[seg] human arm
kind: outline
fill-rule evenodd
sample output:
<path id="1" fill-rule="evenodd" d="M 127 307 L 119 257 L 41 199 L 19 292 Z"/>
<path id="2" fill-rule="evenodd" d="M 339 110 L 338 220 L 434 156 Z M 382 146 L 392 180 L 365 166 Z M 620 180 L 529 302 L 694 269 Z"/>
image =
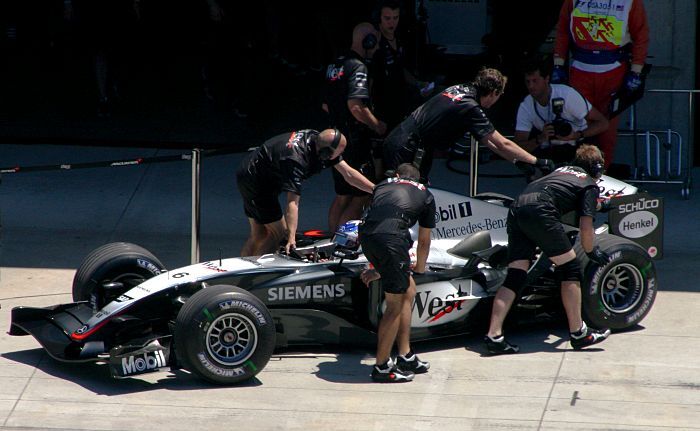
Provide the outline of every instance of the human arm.
<path id="1" fill-rule="evenodd" d="M 298 225 L 298 212 L 300 199 L 300 195 L 292 192 L 287 192 L 287 203 L 285 213 L 285 219 L 287 227 L 288 236 L 285 248 L 286 253 L 289 254 L 290 250 L 296 247 L 296 232 Z"/>
<path id="2" fill-rule="evenodd" d="M 349 184 L 355 187 L 368 193 L 372 193 L 375 184 L 370 181 L 361 173 L 352 167 L 343 160 L 342 160 L 333 167 L 343 176 L 343 177 Z"/>
<path id="3" fill-rule="evenodd" d="M 593 225 L 593 217 L 589 216 L 581 216 L 579 219 L 579 225 L 581 245 L 582 245 L 584 252 L 588 253 L 592 251 L 594 246 L 594 237 L 595 235 Z"/>
<path id="4" fill-rule="evenodd" d="M 568 56 L 570 38 L 569 34 L 570 28 L 570 20 L 573 7 L 573 2 L 570 0 L 565 0 L 562 5 L 559 15 L 555 40 L 554 51 L 554 61 L 553 59 L 554 66 L 563 66 L 565 63 Z"/>
<path id="5" fill-rule="evenodd" d="M 598 110 L 594 107 L 592 107 L 588 113 L 585 118 L 587 123 L 587 128 L 584 130 L 576 132 L 577 134 L 576 139 L 578 140 L 598 135 L 598 134 L 602 133 L 608 129 L 609 123 L 608 119 Z"/>
<path id="6" fill-rule="evenodd" d="M 548 126 L 545 126 L 545 130 L 536 134 L 534 138 L 530 139 L 530 132 L 525 132 L 518 130 L 515 131 L 515 136 L 513 137 L 513 141 L 522 147 L 526 152 L 531 153 L 544 142 L 548 139 L 547 132 L 549 129 L 553 135 L 554 131 L 551 125 Z"/>
<path id="7" fill-rule="evenodd" d="M 377 119 L 369 108 L 364 102 L 363 99 L 349 99 L 347 102 L 348 109 L 356 120 L 367 126 L 380 136 L 383 136 L 386 132 L 387 127 L 385 123 Z"/>
<path id="8" fill-rule="evenodd" d="M 416 262 L 414 268 L 414 272 L 419 273 L 424 273 L 426 269 L 426 264 L 428 257 L 430 249 L 431 241 L 431 229 L 420 226 L 419 227 L 417 246 L 417 251 Z"/>
<path id="9" fill-rule="evenodd" d="M 517 162 L 519 161 L 525 163 L 534 165 L 538 159 L 535 156 L 531 154 L 514 142 L 506 138 L 496 130 L 485 136 L 479 142 L 503 158 L 510 161 Z"/>
<path id="10" fill-rule="evenodd" d="M 643 2 L 640 0 L 633 1 L 629 16 L 628 29 L 632 42 L 632 46 L 631 71 L 637 74 L 640 74 L 645 63 L 648 51 L 649 41 L 649 26 Z"/>

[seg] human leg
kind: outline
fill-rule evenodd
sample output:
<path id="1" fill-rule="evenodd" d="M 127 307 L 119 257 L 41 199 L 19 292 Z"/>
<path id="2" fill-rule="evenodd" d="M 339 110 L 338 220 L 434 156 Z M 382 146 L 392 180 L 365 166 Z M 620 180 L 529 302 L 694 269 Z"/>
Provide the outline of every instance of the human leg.
<path id="1" fill-rule="evenodd" d="M 570 334 L 570 342 L 573 348 L 577 350 L 603 341 L 611 334 L 609 329 L 599 330 L 587 327 L 581 316 L 581 298 L 580 283 L 581 269 L 579 265 L 574 251 L 570 250 L 569 252 L 550 258 L 556 265 L 555 274 L 561 283 L 561 295 L 568 321 Z"/>
<path id="2" fill-rule="evenodd" d="M 264 241 L 267 233 L 267 231 L 264 226 L 258 223 L 252 218 L 249 217 L 248 219 L 250 227 L 250 234 L 243 247 L 240 253 L 241 256 L 250 256 L 255 255 L 255 251 L 257 247 L 257 245 Z"/>
<path id="3" fill-rule="evenodd" d="M 416 293 L 416 285 L 412 275 L 409 279 L 409 287 L 402 299 L 402 306 L 401 317 L 396 342 L 399 355 L 397 357 L 396 363 L 399 369 L 417 374 L 421 374 L 427 372 L 431 365 L 425 361 L 421 361 L 411 348 L 410 343 L 411 322 L 413 301 Z"/>
<path id="4" fill-rule="evenodd" d="M 262 241 L 258 243 L 255 251 L 255 255 L 260 255 L 275 252 L 279 246 L 280 242 L 285 238 L 287 229 L 284 218 L 279 219 L 281 220 L 263 225 L 266 231 L 265 237 Z"/>
<path id="5" fill-rule="evenodd" d="M 328 226 L 330 232 L 335 232 L 340 224 L 340 220 L 345 210 L 349 205 L 353 197 L 349 195 L 336 195 L 329 209 L 328 216 Z"/>
<path id="6" fill-rule="evenodd" d="M 519 347 L 508 342 L 503 334 L 503 324 L 508 313 L 518 294 L 525 282 L 527 276 L 526 272 L 529 262 L 525 260 L 513 261 L 509 266 L 508 274 L 502 287 L 500 287 L 494 299 L 488 333 L 484 338 L 487 349 L 491 355 L 518 353 Z"/>
<path id="7" fill-rule="evenodd" d="M 403 298 L 405 294 L 397 294 L 385 293 L 385 297 L 386 309 L 380 321 L 377 334 L 378 338 L 376 357 L 376 364 L 384 364 L 390 359 L 392 348 L 396 339 L 401 321 L 401 317 Z"/>

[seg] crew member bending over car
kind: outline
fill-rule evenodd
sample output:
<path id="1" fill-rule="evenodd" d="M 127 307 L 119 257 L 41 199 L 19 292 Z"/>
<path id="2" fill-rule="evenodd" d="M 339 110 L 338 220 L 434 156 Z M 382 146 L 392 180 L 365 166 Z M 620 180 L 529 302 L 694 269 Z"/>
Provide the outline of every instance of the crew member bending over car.
<path id="1" fill-rule="evenodd" d="M 382 181 L 376 186 L 369 209 L 359 229 L 359 237 L 363 252 L 375 269 L 368 269 L 362 273 L 361 278 L 367 284 L 381 277 L 386 303 L 386 309 L 379 323 L 376 362 L 371 375 L 374 382 L 404 382 L 413 380 L 414 374 L 427 373 L 430 363 L 420 360 L 410 347 L 410 333 L 412 306 L 416 292 L 416 285 L 411 273 L 409 251 L 413 243 L 408 229 L 418 221 L 419 227 L 416 262 L 413 272 L 424 273 L 431 242 L 431 229 L 435 227 L 435 204 L 433 196 L 424 185 L 418 182 L 420 172 L 413 166 L 407 163 L 399 165 L 395 176 Z M 390 357 L 395 340 L 398 348 L 398 355 L 395 361 Z"/>
<path id="2" fill-rule="evenodd" d="M 281 134 L 270 139 L 243 159 L 236 174 L 238 187 L 243 199 L 245 213 L 249 221 L 251 232 L 241 251 L 242 256 L 260 255 L 266 253 L 274 252 L 286 234 L 287 240 L 285 248 L 287 253 L 294 248 L 302 181 L 319 172 L 324 168 L 332 166 L 351 185 L 368 193 L 372 192 L 374 184 L 345 162 L 341 156 L 347 144 L 346 138 L 336 129 L 327 129 L 320 132 L 309 129 Z M 279 201 L 280 192 L 287 192 L 287 202 L 284 216 Z"/>
<path id="3" fill-rule="evenodd" d="M 435 149 L 446 150 L 467 132 L 471 133 L 480 144 L 484 145 L 502 157 L 514 163 L 520 162 L 537 166 L 545 175 L 554 169 L 553 161 L 546 159 L 539 159 L 499 133 L 489 120 L 484 111 L 494 105 L 503 93 L 508 79 L 496 69 L 485 68 L 479 72 L 473 82 L 453 86 L 434 96 L 414 111 L 388 135 L 383 144 L 383 161 L 386 169 L 394 169 L 402 163 L 418 162 L 416 155 L 421 149 L 423 153 L 419 169 L 423 181 L 427 182 Z"/>
<path id="4" fill-rule="evenodd" d="M 594 231 L 593 224 L 599 193 L 596 181 L 602 175 L 604 164 L 603 156 L 598 148 L 590 145 L 582 145 L 576 152 L 572 165 L 559 168 L 550 174 L 530 183 L 511 206 L 507 220 L 509 265 L 506 279 L 494 298 L 489 330 L 484 340 L 490 354 L 518 353 L 519 348 L 505 340 L 502 329 L 506 315 L 527 279 L 527 270 L 538 246 L 555 265 L 555 276 L 561 283 L 561 297 L 568 320 L 571 346 L 577 350 L 601 342 L 610 335 L 610 329 L 598 330 L 587 327 L 581 316 L 581 293 L 580 289 L 581 269 L 574 250 L 561 222 L 562 215 L 574 210 L 578 213 L 581 244 L 590 260 L 602 266 L 608 262 L 609 256 L 594 244 Z"/>

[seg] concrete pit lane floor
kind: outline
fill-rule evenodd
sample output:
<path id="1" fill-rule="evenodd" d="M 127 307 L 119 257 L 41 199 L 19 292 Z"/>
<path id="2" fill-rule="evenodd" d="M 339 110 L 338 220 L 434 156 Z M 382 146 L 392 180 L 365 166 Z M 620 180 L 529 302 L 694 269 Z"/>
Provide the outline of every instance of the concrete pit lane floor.
<path id="1" fill-rule="evenodd" d="M 407 384 L 383 385 L 370 383 L 373 349 L 320 349 L 277 353 L 253 382 L 237 387 L 211 386 L 183 372 L 164 371 L 113 381 L 105 364 L 61 364 L 48 357 L 32 337 L 9 337 L 10 310 L 17 305 L 44 306 L 71 301 L 71 284 L 75 269 L 90 250 L 110 241 L 133 241 L 154 252 L 170 269 L 190 263 L 190 163 L 186 161 L 103 168 L 3 174 L 0 195 L 1 210 L 0 303 L 0 430 L 150 430 L 154 428 L 173 430 L 436 430 L 700 430 L 700 289 L 698 199 L 682 200 L 676 187 L 666 185 L 648 186 L 649 192 L 666 199 L 664 259 L 656 262 L 660 289 L 653 308 L 638 330 L 614 334 L 606 342 L 584 351 L 571 351 L 564 326 L 557 324 L 522 326 L 508 334 L 511 341 L 521 346 L 521 354 L 486 358 L 479 334 L 416 345 L 421 358 L 431 362 L 430 372 Z M 236 256 L 247 234 L 247 224 L 235 186 L 234 171 L 241 155 L 204 158 L 202 166 L 201 261 Z M 174 150 L 3 145 L 0 151 L 3 166 L 118 160 L 181 153 Z M 332 200 L 330 171 L 306 181 L 301 201 L 300 228 L 325 228 L 327 207 Z M 467 178 L 448 171 L 437 161 L 433 169 L 433 185 L 457 192 L 467 191 Z M 515 195 L 524 184 L 523 179 L 480 178 L 479 190 Z M 502 161 L 483 166 L 482 172 L 511 172 L 512 166 Z"/>

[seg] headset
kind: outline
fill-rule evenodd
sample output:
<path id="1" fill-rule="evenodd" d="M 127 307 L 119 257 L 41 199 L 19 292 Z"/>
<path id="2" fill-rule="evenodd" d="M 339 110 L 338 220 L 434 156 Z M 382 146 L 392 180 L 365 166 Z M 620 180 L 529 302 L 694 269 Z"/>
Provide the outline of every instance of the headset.
<path id="1" fill-rule="evenodd" d="M 330 159 L 335 151 L 339 147 L 340 141 L 342 135 L 336 127 L 333 130 L 334 135 L 332 140 L 329 146 L 326 146 L 318 148 L 317 153 L 320 160 L 325 161 Z"/>
<path id="2" fill-rule="evenodd" d="M 604 172 L 604 164 L 599 161 L 595 161 L 588 169 L 589 174 L 594 178 L 600 178 Z"/>
<path id="3" fill-rule="evenodd" d="M 375 34 L 371 33 L 369 33 L 364 37 L 362 41 L 362 48 L 368 51 L 373 49 L 377 46 L 378 42 L 378 40 Z"/>
<path id="4" fill-rule="evenodd" d="M 582 161 L 579 161 L 575 164 L 585 170 L 590 176 L 597 179 L 604 173 L 604 163 L 601 161 L 596 161 L 590 164 Z"/>

